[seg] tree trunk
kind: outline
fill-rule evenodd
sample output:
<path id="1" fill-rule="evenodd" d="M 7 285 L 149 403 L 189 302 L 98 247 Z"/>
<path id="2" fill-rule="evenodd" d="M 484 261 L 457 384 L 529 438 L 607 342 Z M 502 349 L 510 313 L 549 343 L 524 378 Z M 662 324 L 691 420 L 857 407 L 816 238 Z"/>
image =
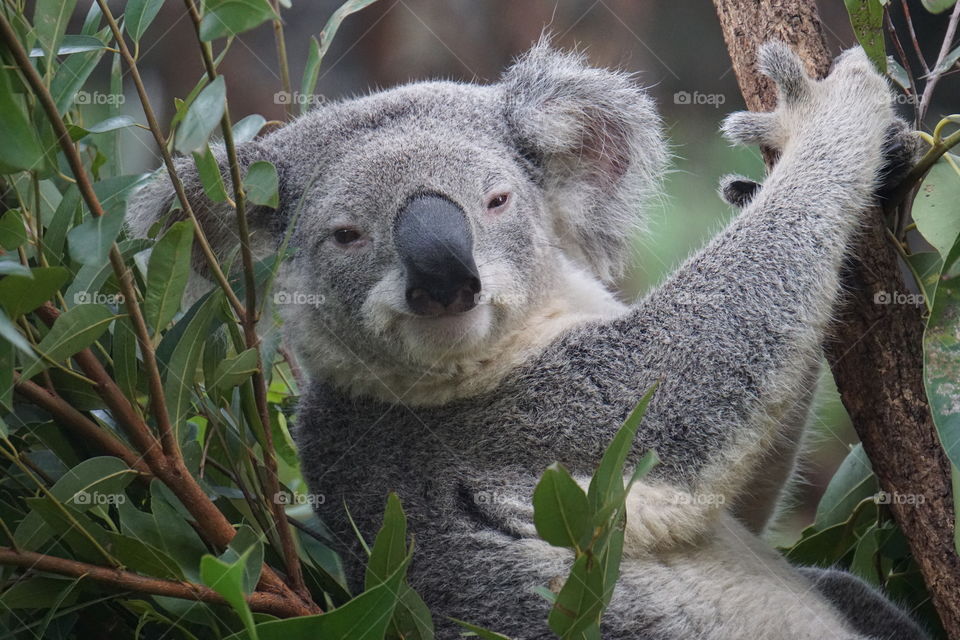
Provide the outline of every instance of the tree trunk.
<path id="1" fill-rule="evenodd" d="M 922 338 L 924 325 L 920 307 L 906 304 L 877 304 L 874 297 L 883 292 L 907 292 L 898 263 L 898 255 L 887 239 L 883 214 L 879 208 L 873 211 L 874 224 L 863 234 L 844 280 L 850 292 L 838 310 L 838 318 L 825 350 L 843 400 L 883 490 L 898 496 L 922 496 L 922 502 L 892 503 L 890 509 L 906 537 L 949 637 L 960 640 L 960 562 L 954 546 L 954 514 L 949 463 L 942 449 L 928 407 L 922 378 L 923 364 Z M 815 3 L 804 0 L 713 0 L 739 85 L 750 110 L 772 110 L 777 100 L 773 82 L 757 73 L 756 48 L 769 39 L 780 39 L 794 47 L 814 76 L 823 77 L 831 63 Z M 765 153 L 769 165 L 773 155 Z"/>

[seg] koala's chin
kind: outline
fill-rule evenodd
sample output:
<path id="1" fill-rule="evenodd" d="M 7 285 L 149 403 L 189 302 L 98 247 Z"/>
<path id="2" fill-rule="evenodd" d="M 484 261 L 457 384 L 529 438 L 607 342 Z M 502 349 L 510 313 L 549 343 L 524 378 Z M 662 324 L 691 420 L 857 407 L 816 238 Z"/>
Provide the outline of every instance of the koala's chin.
<path id="1" fill-rule="evenodd" d="M 471 352 L 484 345 L 494 332 L 494 314 L 491 305 L 481 304 L 463 313 L 437 316 L 419 316 L 404 314 L 399 320 L 397 328 L 408 353 L 424 364 L 430 364 L 438 360 Z"/>

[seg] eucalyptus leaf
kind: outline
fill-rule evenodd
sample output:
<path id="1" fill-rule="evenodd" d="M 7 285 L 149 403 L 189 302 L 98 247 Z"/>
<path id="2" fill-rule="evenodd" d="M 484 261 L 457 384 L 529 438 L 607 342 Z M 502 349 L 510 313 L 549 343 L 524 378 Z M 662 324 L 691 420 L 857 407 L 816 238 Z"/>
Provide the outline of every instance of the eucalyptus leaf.
<path id="1" fill-rule="evenodd" d="M 73 307 L 58 317 L 48 334 L 38 344 L 37 351 L 54 361 L 62 361 L 83 349 L 87 348 L 103 334 L 115 317 L 111 311 L 102 305 L 94 304 L 84 304 Z M 45 361 L 37 357 L 22 373 L 23 379 L 29 379 L 46 367 Z"/>
<path id="2" fill-rule="evenodd" d="M 134 42 L 138 42 L 163 6 L 163 0 L 128 0 L 124 14 L 124 28 Z"/>
<path id="3" fill-rule="evenodd" d="M 194 230 L 192 222 L 184 220 L 173 224 L 154 246 L 149 259 L 147 275 L 147 285 L 144 303 L 144 312 L 145 318 L 155 333 L 159 333 L 173 318 L 180 308 L 183 295 L 189 279 Z"/>
<path id="4" fill-rule="evenodd" d="M 210 41 L 217 38 L 236 35 L 256 27 L 274 17 L 274 12 L 267 0 L 204 0 L 204 15 L 199 29 L 201 41 Z"/>
<path id="5" fill-rule="evenodd" d="M 278 183 L 278 176 L 276 168 L 270 161 L 258 161 L 251 164 L 244 180 L 244 190 L 248 198 L 252 203 L 277 208 L 279 204 Z"/>
<path id="6" fill-rule="evenodd" d="M 179 152 L 186 154 L 196 151 L 200 151 L 208 141 L 210 135 L 219 123 L 224 113 L 226 101 L 226 90 L 223 76 L 218 76 L 210 84 L 203 88 L 190 105 L 176 132 L 175 147 Z"/>

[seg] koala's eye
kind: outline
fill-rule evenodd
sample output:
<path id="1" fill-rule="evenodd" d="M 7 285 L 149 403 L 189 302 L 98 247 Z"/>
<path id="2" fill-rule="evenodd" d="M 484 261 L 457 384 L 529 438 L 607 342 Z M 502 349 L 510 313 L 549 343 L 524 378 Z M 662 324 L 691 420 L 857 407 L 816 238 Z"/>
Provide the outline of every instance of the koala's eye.
<path id="1" fill-rule="evenodd" d="M 333 234 L 333 237 L 336 242 L 341 245 L 348 245 L 353 243 L 360 239 L 363 235 L 357 229 L 347 227 L 336 229 Z"/>
<path id="2" fill-rule="evenodd" d="M 487 209 L 493 211 L 503 209 L 510 199 L 510 194 L 507 192 L 492 195 L 487 202 Z"/>

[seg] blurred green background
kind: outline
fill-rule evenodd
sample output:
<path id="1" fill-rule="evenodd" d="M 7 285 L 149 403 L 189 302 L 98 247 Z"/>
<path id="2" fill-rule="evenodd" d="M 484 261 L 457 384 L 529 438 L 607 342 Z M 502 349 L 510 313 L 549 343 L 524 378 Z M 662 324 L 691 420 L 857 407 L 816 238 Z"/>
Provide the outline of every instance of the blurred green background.
<path id="1" fill-rule="evenodd" d="M 627 300 L 652 287 L 728 221 L 733 212 L 715 194 L 719 176 L 733 172 L 759 178 L 764 170 L 757 150 L 732 149 L 717 135 L 718 125 L 726 113 L 744 108 L 712 4 L 702 0 L 655 1 L 651 0 L 381 0 L 345 21 L 322 65 L 317 91 L 324 100 L 334 100 L 413 80 L 431 78 L 490 82 L 547 29 L 560 47 L 582 49 L 594 64 L 635 71 L 659 104 L 675 155 L 663 196 L 647 210 L 648 232 L 637 239 L 635 266 L 621 286 Z M 783 545 L 796 539 L 801 527 L 810 522 L 819 496 L 856 437 L 825 368 L 802 469 L 789 510 L 772 536 Z M 186 96 L 202 72 L 197 56 L 180 54 L 195 49 L 194 35 L 180 3 L 167 2 L 141 46 L 141 70 L 162 123 L 173 116 L 173 98 Z M 238 38 L 222 64 L 234 121 L 254 112 L 278 120 L 284 117 L 283 100 L 274 95 L 280 90 L 273 31 L 265 25 Z M 296 0 L 285 10 L 287 47 L 294 88 L 299 86 L 311 35 L 316 37 L 340 0 Z M 126 129 L 123 150 L 127 170 L 150 170 L 161 164 L 148 131 Z M 855 43 L 842 1 L 818 2 L 831 50 L 835 53 Z M 942 23 L 911 0 L 916 29 L 931 59 L 939 45 Z M 124 111 L 144 121 L 132 85 L 127 78 Z M 959 87 L 957 74 L 943 79 L 939 96 L 955 95 Z M 943 111 L 935 103 L 929 118 L 939 118 Z M 897 3 L 891 3 L 895 23 L 900 20 Z M 98 70 L 106 87 L 107 64 Z"/>

